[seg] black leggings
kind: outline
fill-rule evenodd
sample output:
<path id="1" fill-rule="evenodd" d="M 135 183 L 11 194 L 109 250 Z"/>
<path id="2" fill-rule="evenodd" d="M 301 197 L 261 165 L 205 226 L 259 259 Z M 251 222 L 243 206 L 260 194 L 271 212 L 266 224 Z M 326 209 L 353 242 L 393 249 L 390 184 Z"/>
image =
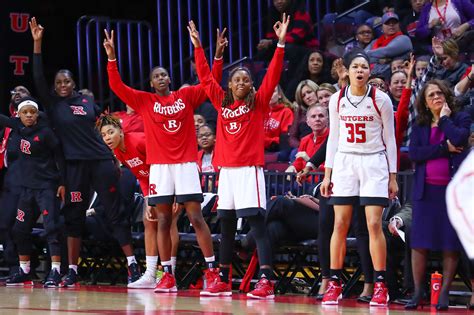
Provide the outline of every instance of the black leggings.
<path id="1" fill-rule="evenodd" d="M 321 196 L 319 196 L 320 213 L 319 220 L 319 233 L 318 242 L 319 256 L 322 273 L 323 278 L 330 278 L 330 242 L 334 227 L 334 210 L 333 206 L 327 204 L 328 199 Z M 353 230 L 357 240 L 356 244 L 361 263 L 361 265 L 364 275 L 365 283 L 373 283 L 373 266 L 370 254 L 369 245 L 369 237 L 364 207 L 354 206 L 352 221 Z"/>

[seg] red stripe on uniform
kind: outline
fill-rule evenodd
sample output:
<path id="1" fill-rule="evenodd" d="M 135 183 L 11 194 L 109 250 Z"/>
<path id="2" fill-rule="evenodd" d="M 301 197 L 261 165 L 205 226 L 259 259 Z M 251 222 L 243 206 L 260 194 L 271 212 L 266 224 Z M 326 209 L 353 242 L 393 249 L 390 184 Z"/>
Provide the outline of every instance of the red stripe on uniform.
<path id="1" fill-rule="evenodd" d="M 258 203 L 258 207 L 261 208 L 260 194 L 259 187 L 258 174 L 257 167 L 254 167 L 255 169 L 256 183 Z"/>

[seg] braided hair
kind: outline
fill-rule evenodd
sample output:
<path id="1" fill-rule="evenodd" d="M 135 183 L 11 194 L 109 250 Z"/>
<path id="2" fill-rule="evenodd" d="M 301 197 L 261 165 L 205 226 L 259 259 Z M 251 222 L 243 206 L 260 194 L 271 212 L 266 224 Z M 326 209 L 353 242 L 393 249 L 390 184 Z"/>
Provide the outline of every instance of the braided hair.
<path id="1" fill-rule="evenodd" d="M 246 97 L 244 101 L 247 107 L 252 111 L 255 107 L 255 90 L 256 89 L 252 88 Z M 222 107 L 227 107 L 233 104 L 235 100 L 233 96 L 232 91 L 228 86 L 222 103 Z M 252 78 L 251 73 L 249 69 L 245 67 L 235 67 L 237 68 L 232 69 L 229 74 L 229 82 L 230 82 L 237 71 L 243 71 L 247 73 L 250 78 Z"/>
<path id="2" fill-rule="evenodd" d="M 108 114 L 102 114 L 97 120 L 95 125 L 96 129 L 100 132 L 103 127 L 109 125 L 111 125 L 122 130 L 123 130 L 120 119 L 118 117 Z"/>

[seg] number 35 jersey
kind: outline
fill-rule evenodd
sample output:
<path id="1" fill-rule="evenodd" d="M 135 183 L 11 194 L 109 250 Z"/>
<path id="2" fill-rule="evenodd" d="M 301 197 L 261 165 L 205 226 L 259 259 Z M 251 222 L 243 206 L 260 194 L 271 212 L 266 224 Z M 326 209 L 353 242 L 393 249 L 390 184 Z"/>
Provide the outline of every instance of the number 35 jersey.
<path id="1" fill-rule="evenodd" d="M 336 152 L 363 154 L 374 154 L 380 152 L 386 152 L 390 172 L 396 173 L 396 161 L 397 157 L 396 149 L 394 116 L 392 103 L 388 95 L 383 92 L 372 87 L 368 87 L 367 92 L 362 96 L 356 96 L 351 94 L 349 86 L 332 95 L 329 105 L 330 127 L 325 167 L 333 167 L 334 156 Z"/>

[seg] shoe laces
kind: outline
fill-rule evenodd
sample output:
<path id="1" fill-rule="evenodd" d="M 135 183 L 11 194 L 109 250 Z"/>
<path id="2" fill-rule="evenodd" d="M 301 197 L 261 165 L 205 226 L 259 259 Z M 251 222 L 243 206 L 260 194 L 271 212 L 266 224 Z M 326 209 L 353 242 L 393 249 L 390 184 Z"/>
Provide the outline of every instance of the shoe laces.
<path id="1" fill-rule="evenodd" d="M 269 280 L 265 277 L 262 277 L 257 283 L 255 286 L 255 288 L 260 288 L 268 284 Z"/>
<path id="2" fill-rule="evenodd" d="M 377 285 L 379 286 L 375 286 L 374 291 L 374 297 L 378 297 L 382 295 L 384 293 L 384 289 L 383 285 Z"/>

